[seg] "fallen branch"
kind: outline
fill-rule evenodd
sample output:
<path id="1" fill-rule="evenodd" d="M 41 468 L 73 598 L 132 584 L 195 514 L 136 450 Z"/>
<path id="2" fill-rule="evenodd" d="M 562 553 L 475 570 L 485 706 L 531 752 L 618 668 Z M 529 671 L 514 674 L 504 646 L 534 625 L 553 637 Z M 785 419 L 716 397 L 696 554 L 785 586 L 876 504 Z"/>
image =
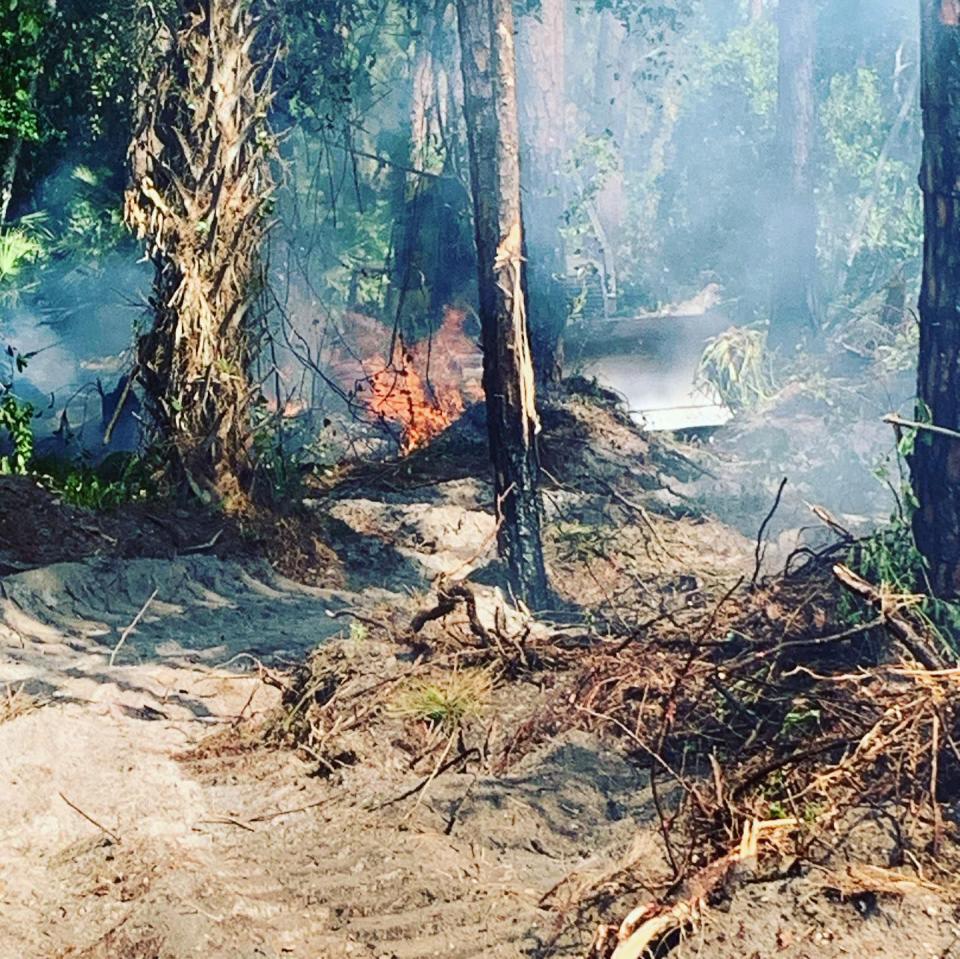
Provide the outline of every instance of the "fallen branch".
<path id="1" fill-rule="evenodd" d="M 221 818 L 204 819 L 198 820 L 198 824 L 226 825 L 231 825 L 249 832 L 256 832 L 256 829 L 241 820 L 231 817 L 223 817 Z"/>
<path id="2" fill-rule="evenodd" d="M 937 656 L 928 651 L 925 640 L 897 611 L 901 603 L 891 603 L 891 597 L 855 573 L 848 567 L 842 564 L 833 566 L 834 576 L 846 589 L 870 603 L 879 612 L 885 626 L 904 646 L 917 661 L 929 669 L 935 670 L 943 667 L 944 663 L 938 660 Z M 913 600 L 914 596 L 907 599 Z"/>
<path id="3" fill-rule="evenodd" d="M 208 549 L 212 549 L 217 543 L 224 532 L 224 528 L 221 528 L 206 542 L 183 548 L 180 552 L 185 555 L 202 552 Z"/>
<path id="4" fill-rule="evenodd" d="M 637 514 L 644 523 L 657 545 L 667 557 L 673 559 L 677 559 L 669 550 L 652 520 L 648 511 L 640 504 L 628 499 L 617 491 L 609 484 L 604 482 L 603 485 L 611 497 Z"/>
<path id="5" fill-rule="evenodd" d="M 475 595 L 469 587 L 461 582 L 450 584 L 440 584 L 438 588 L 438 601 L 436 606 L 428 610 L 423 610 L 415 616 L 410 627 L 413 633 L 419 633 L 428 623 L 444 617 L 453 612 L 462 601 L 465 605 L 471 630 L 484 647 L 491 647 L 496 645 L 489 632 L 480 620 Z"/>
<path id="6" fill-rule="evenodd" d="M 753 576 L 750 586 L 755 587 L 759 578 L 763 561 L 766 551 L 763 539 L 768 526 L 779 508 L 783 493 L 788 481 L 785 476 L 781 482 L 772 507 L 760 526 L 757 537 L 755 552 L 755 567 Z"/>
<path id="7" fill-rule="evenodd" d="M 109 446 L 112 438 L 112 435 L 121 415 L 128 398 L 139 374 L 139 364 L 135 364 L 132 370 L 128 375 L 119 400 L 111 418 L 104 432 L 102 443 L 105 446 Z M 101 396 L 104 394 L 101 388 Z M 97 382 L 99 388 L 99 379 Z"/>
<path id="8" fill-rule="evenodd" d="M 947 428 L 928 423 L 905 419 L 895 414 L 888 414 L 883 418 L 883 422 L 893 426 L 898 429 L 903 428 L 927 431 L 933 433 L 957 440 L 960 440 L 960 432 L 955 431 Z"/>
<path id="9" fill-rule="evenodd" d="M 467 760 L 474 754 L 480 759 L 480 751 L 475 747 L 470 747 L 466 751 L 460 752 L 451 759 L 438 763 L 428 776 L 424 777 L 414 786 L 396 796 L 371 807 L 372 811 L 376 812 L 394 805 L 424 791 L 436 777 L 446 772 L 458 764 Z M 449 743 L 444 752 L 444 756 L 449 754 Z"/>
<path id="10" fill-rule="evenodd" d="M 851 543 L 855 538 L 851 532 L 840 524 L 824 506 L 813 504 L 807 504 L 814 516 L 832 531 L 841 538 L 844 543 Z"/>
<path id="11" fill-rule="evenodd" d="M 87 821 L 105 834 L 117 844 L 121 843 L 120 837 L 115 833 L 103 825 L 70 800 L 61 792 L 57 793 L 65 803 Z"/>
<path id="12" fill-rule="evenodd" d="M 109 667 L 113 668 L 116 656 L 128 637 L 140 622 L 158 593 L 158 589 L 154 589 L 133 620 L 123 631 L 118 642 L 111 653 L 109 661 Z"/>

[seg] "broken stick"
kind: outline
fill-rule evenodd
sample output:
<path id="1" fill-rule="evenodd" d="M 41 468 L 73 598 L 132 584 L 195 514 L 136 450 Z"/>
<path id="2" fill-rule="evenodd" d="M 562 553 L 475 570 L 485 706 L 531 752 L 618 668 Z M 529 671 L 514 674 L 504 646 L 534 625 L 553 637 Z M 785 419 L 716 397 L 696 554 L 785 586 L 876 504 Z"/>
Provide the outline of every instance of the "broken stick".
<path id="1" fill-rule="evenodd" d="M 128 637 L 140 622 L 158 593 L 158 589 L 154 589 L 133 620 L 123 631 L 118 642 L 111 653 L 109 661 L 109 667 L 113 668 L 116 656 Z"/>
<path id="2" fill-rule="evenodd" d="M 898 614 L 898 604 L 890 602 L 892 598 L 843 564 L 833 566 L 834 576 L 846 589 L 870 603 L 880 614 L 886 627 L 903 645 L 907 649 L 917 662 L 929 669 L 936 670 L 944 666 L 937 656 L 929 651 L 925 640 L 914 628 L 911 624 Z"/>

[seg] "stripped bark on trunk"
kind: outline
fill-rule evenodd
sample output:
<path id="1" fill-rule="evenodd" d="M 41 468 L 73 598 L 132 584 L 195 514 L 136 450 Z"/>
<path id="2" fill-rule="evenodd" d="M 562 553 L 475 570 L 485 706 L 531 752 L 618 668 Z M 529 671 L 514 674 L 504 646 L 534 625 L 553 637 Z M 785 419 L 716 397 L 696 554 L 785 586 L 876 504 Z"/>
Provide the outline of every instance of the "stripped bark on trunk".
<path id="1" fill-rule="evenodd" d="M 173 478 L 204 497 L 238 508 L 244 503 L 251 469 L 249 409 L 258 392 L 249 375 L 262 323 L 257 301 L 262 277 L 260 255 L 273 183 L 270 170 L 275 145 L 266 121 L 270 100 L 272 62 L 255 63 L 254 52 L 259 27 L 246 0 L 183 0 L 178 24 L 172 28 L 142 101 L 143 105 L 130 154 L 131 178 L 125 205 L 126 221 L 145 242 L 156 272 L 151 300 L 153 323 L 139 343 L 139 369 L 153 428 Z"/>
<path id="2" fill-rule="evenodd" d="M 548 595 L 541 541 L 541 507 L 538 489 L 537 434 L 540 428 L 536 409 L 534 375 L 524 303 L 519 144 L 513 20 L 511 0 L 457 0 L 464 92 L 464 110 L 468 136 L 477 249 L 480 310 L 484 356 L 484 384 L 491 455 L 493 460 L 501 556 L 506 559 L 515 596 L 533 609 L 546 607 Z"/>
<path id="3" fill-rule="evenodd" d="M 561 172 L 566 147 L 565 112 L 565 0 L 541 0 L 539 10 L 524 17 L 520 24 L 517 51 L 521 112 L 522 179 L 529 315 L 535 370 L 540 382 L 556 382 L 561 378 L 563 362 L 562 337 L 568 312 L 563 281 L 565 266 L 561 228 L 565 205 Z"/>

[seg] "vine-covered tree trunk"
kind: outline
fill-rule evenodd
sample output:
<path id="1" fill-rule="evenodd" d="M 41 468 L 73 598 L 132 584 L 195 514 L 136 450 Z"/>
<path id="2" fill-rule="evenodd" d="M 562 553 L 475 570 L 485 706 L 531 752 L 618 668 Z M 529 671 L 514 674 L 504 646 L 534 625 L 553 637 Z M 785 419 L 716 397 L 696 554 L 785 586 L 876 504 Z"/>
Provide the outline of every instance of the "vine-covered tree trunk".
<path id="1" fill-rule="evenodd" d="M 518 41 L 518 69 L 520 90 L 523 161 L 522 166 L 529 316 L 535 371 L 540 382 L 555 382 L 561 378 L 563 362 L 562 338 L 567 316 L 566 296 L 562 278 L 565 272 L 563 242 L 560 230 L 565 207 L 561 171 L 566 144 L 565 117 L 565 0 L 541 0 L 539 10 L 522 18 Z"/>
<path id="2" fill-rule="evenodd" d="M 960 5 L 954 0 L 921 0 L 922 22 L 922 65 L 921 94 L 924 135 L 923 159 L 920 180 L 924 196 L 925 232 L 923 278 L 920 301 L 920 345 L 918 390 L 919 404 L 918 419 L 953 432 L 960 431 L 960 192 Z M 960 438 L 928 430 L 919 431 L 911 464 L 915 492 L 920 504 L 913 518 L 917 543 L 928 562 L 932 587 L 943 597 L 960 596 Z"/>
<path id="3" fill-rule="evenodd" d="M 546 607 L 547 587 L 541 541 L 541 505 L 538 491 L 536 439 L 539 423 L 535 405 L 534 375 L 524 304 L 519 145 L 512 0 L 457 0 L 464 93 L 464 110 L 468 136 L 477 249 L 480 310 L 484 356 L 484 384 L 491 454 L 494 468 L 500 551 L 509 567 L 513 588 L 518 598 L 533 609 Z"/>
<path id="4" fill-rule="evenodd" d="M 771 344 L 781 348 L 793 346 L 801 336 L 819 327 L 816 291 L 816 265 L 817 215 L 814 188 L 813 156 L 816 124 L 814 75 L 816 40 L 816 0 L 790 0 L 779 5 L 779 85 L 777 143 L 778 182 L 773 192 L 774 212 L 773 245 L 774 286 L 771 313 Z"/>
<path id="5" fill-rule="evenodd" d="M 130 154 L 131 176 L 125 206 L 126 221 L 147 244 L 155 275 L 152 298 L 153 325 L 139 342 L 139 373 L 152 423 L 174 480 L 229 507 L 238 508 L 244 500 L 251 464 L 249 412 L 258 391 L 249 374 L 262 319 L 257 307 L 261 278 L 260 251 L 273 184 L 270 167 L 275 145 L 266 121 L 271 95 L 272 62 L 254 63 L 258 26 L 247 0 L 183 0 L 179 19 L 142 97 L 142 109 Z"/>

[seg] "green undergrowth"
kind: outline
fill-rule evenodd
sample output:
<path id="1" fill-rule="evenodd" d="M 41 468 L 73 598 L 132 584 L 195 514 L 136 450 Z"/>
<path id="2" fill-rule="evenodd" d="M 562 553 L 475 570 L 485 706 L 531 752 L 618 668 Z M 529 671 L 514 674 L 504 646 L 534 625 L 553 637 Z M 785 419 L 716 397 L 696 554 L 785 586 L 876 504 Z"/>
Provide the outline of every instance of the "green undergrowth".
<path id="1" fill-rule="evenodd" d="M 8 391 L 0 400 L 0 476 L 30 476 L 55 493 L 69 505 L 97 511 L 113 509 L 127 503 L 159 496 L 149 455 L 114 452 L 97 463 L 80 459 L 66 459 L 50 457 L 37 457 L 34 452 L 33 407 Z"/>
<path id="2" fill-rule="evenodd" d="M 932 593 L 928 579 L 926 563 L 915 543 L 912 529 L 907 518 L 896 517 L 890 524 L 855 544 L 848 554 L 848 565 L 867 581 L 875 585 L 906 618 L 912 621 L 955 655 L 960 654 L 960 602 L 937 599 Z M 861 602 L 844 597 L 840 610 L 847 622 L 858 626 L 875 614 L 863 609 Z"/>
<path id="3" fill-rule="evenodd" d="M 70 505 L 96 511 L 112 510 L 128 503 L 156 498 L 159 494 L 148 459 L 137 454 L 125 453 L 113 453 L 97 464 L 77 460 L 37 459 L 31 465 L 31 474 Z"/>
<path id="4" fill-rule="evenodd" d="M 893 459 L 881 465 L 874 471 L 877 478 L 888 486 L 897 499 L 896 509 L 888 524 L 852 545 L 846 562 L 855 572 L 879 589 L 890 609 L 917 627 L 950 652 L 950 658 L 960 657 L 960 602 L 940 599 L 935 596 L 929 579 L 927 562 L 916 543 L 911 520 L 920 504 L 912 487 L 908 465 L 918 439 L 918 429 L 905 429 L 900 433 Z M 848 622 L 858 625 L 866 621 L 862 608 L 846 597 L 841 610 Z M 924 420 L 929 420 L 929 411 L 921 408 L 917 416 Z"/>

